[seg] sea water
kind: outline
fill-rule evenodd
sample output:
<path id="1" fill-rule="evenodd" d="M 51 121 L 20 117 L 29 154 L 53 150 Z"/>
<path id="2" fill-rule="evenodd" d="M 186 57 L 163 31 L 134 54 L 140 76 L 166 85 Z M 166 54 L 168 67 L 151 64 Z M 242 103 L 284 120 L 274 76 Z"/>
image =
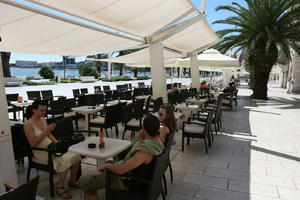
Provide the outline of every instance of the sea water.
<path id="1" fill-rule="evenodd" d="M 40 68 L 21 68 L 11 67 L 10 70 L 12 74 L 12 76 L 21 76 L 32 77 L 38 75 Z M 75 76 L 79 76 L 79 70 L 77 69 L 66 69 L 66 74 L 73 77 Z M 64 70 L 62 69 L 54 69 L 55 76 L 64 74 Z M 131 72 L 124 72 L 123 75 L 132 77 L 135 75 Z M 150 73 L 139 73 L 138 76 L 150 76 Z M 112 72 L 112 76 L 119 76 L 119 72 L 117 70 L 116 72 Z M 101 76 L 107 76 L 107 72 L 101 72 Z"/>

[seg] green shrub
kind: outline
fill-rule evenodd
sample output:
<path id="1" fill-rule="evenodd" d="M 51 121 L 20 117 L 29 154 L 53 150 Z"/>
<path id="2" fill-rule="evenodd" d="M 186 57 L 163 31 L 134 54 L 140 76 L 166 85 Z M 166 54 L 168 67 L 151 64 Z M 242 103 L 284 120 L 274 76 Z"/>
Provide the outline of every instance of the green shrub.
<path id="1" fill-rule="evenodd" d="M 139 76 L 138 75 L 137 80 L 146 80 L 151 79 L 147 76 Z"/>
<path id="2" fill-rule="evenodd" d="M 25 85 L 32 85 L 30 86 L 39 85 L 53 85 L 56 83 L 54 81 L 40 82 L 38 82 L 26 81 L 22 83 Z"/>
<path id="3" fill-rule="evenodd" d="M 110 82 L 123 81 L 128 81 L 133 80 L 131 77 L 127 76 L 114 76 L 116 77 L 111 77 L 111 79 L 106 78 L 108 77 L 102 78 L 102 81 L 106 82 Z"/>
<path id="4" fill-rule="evenodd" d="M 82 65 L 84 66 L 80 66 L 79 71 L 80 76 L 95 76 L 93 77 L 98 78 L 99 76 L 98 72 L 94 69 L 93 68 L 92 66 L 88 65 Z"/>
<path id="5" fill-rule="evenodd" d="M 42 67 L 39 72 L 39 75 L 43 77 L 45 79 L 50 79 L 54 78 L 54 73 L 50 67 Z"/>

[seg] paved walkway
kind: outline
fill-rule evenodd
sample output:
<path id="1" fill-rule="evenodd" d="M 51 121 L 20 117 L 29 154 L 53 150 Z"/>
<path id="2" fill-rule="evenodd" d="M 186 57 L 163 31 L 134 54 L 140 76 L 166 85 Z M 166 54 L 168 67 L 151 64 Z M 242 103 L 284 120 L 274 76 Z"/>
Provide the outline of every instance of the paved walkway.
<path id="1" fill-rule="evenodd" d="M 286 199 L 293 200 L 300 199 L 300 95 L 287 95 L 283 89 L 275 88 L 270 88 L 269 93 L 270 101 L 253 101 L 248 98 L 252 91 L 245 89 L 240 89 L 239 94 L 239 106 L 230 111 L 225 111 L 223 122 L 224 126 L 221 134 L 216 137 L 212 147 L 209 151 L 209 155 L 204 154 L 204 149 L 202 141 L 193 140 L 184 153 L 178 152 L 172 162 L 175 172 L 176 181 L 173 185 L 169 184 L 171 192 L 170 200 L 188 200 L 199 199 L 222 200 L 265 200 Z M 182 141 L 178 138 L 178 144 Z M 179 150 L 180 146 L 174 147 Z"/>
<path id="2" fill-rule="evenodd" d="M 253 101 L 248 98 L 252 91 L 245 89 L 240 89 L 239 94 L 239 103 L 238 107 L 234 107 L 232 111 L 228 110 L 223 112 L 223 130 L 215 137 L 215 141 L 210 149 L 208 154 L 205 153 L 203 141 L 195 139 L 191 141 L 191 145 L 185 148 L 185 152 L 181 153 L 181 135 L 176 133 L 176 144 L 171 151 L 175 182 L 168 184 L 168 200 L 244 200 L 273 200 L 277 199 L 286 200 L 296 200 L 300 198 L 300 95 L 287 95 L 283 89 L 275 88 L 270 88 L 269 95 L 271 100 L 267 101 Z M 47 174 L 42 174 L 42 183 L 40 184 L 38 193 L 42 196 L 49 196 Z M 89 170 L 95 170 L 94 161 L 90 159 L 83 164 L 83 173 Z M 79 190 L 72 190 L 73 199 L 81 199 L 81 194 Z M 19 168 L 20 180 L 24 180 L 25 168 Z"/>

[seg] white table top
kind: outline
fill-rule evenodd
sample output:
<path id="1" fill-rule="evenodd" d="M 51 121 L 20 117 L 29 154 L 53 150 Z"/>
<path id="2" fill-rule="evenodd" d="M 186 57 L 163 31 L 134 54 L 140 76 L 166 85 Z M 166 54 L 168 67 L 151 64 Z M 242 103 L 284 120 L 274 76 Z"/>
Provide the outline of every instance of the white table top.
<path id="1" fill-rule="evenodd" d="M 151 95 L 144 95 L 140 96 L 137 96 L 134 98 L 139 99 L 146 99 Z"/>
<path id="2" fill-rule="evenodd" d="M 186 106 L 186 104 L 179 104 L 175 106 L 176 109 L 183 110 L 187 110 L 191 111 L 195 110 L 199 110 L 199 109 L 198 105 L 190 105 Z"/>
<path id="3" fill-rule="evenodd" d="M 99 111 L 103 109 L 103 106 L 82 106 L 78 107 L 75 107 L 70 110 L 83 114 L 91 114 Z"/>
<path id="4" fill-rule="evenodd" d="M 77 144 L 73 145 L 69 148 L 69 151 L 75 153 L 85 156 L 90 157 L 97 159 L 104 159 L 113 157 L 130 147 L 132 144 L 130 141 L 117 139 L 109 138 L 104 138 L 105 145 L 103 148 L 99 148 L 99 137 L 91 137 L 89 138 L 88 138 L 84 141 Z M 89 148 L 88 145 L 90 143 L 94 143 L 96 144 L 96 148 Z"/>
<path id="5" fill-rule="evenodd" d="M 207 99 L 187 99 L 186 101 L 187 103 L 191 103 L 199 105 L 203 104 L 209 100 Z"/>
<path id="6" fill-rule="evenodd" d="M 132 101 L 122 100 L 115 100 L 107 102 L 107 106 L 115 105 L 119 103 L 132 103 Z"/>
<path id="7" fill-rule="evenodd" d="M 13 105 L 19 107 L 27 107 L 31 105 L 32 105 L 33 101 L 28 100 L 27 102 L 22 101 L 24 102 L 13 101 L 9 102 Z"/>

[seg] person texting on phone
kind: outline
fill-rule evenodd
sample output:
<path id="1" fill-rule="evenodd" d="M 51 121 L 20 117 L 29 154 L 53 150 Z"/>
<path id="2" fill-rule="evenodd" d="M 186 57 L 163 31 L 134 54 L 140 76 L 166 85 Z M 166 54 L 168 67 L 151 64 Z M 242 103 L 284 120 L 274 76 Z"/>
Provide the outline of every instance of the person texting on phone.
<path id="1" fill-rule="evenodd" d="M 50 133 L 55 129 L 56 125 L 54 122 L 48 125 L 44 117 L 47 110 L 47 106 L 42 101 L 36 100 L 26 110 L 26 117 L 27 121 L 25 122 L 24 127 L 25 134 L 29 143 L 32 147 L 43 148 L 47 148 L 49 144 L 53 143 L 57 143 L 57 139 Z M 81 158 L 79 155 L 69 152 L 67 152 L 60 157 L 53 157 L 53 163 L 54 169 L 58 174 L 58 181 L 56 185 L 56 193 L 63 199 L 71 199 L 72 195 L 65 190 L 64 187 L 65 181 L 68 171 L 72 172 L 71 173 L 69 184 L 70 187 L 78 187 L 76 182 L 77 174 L 79 167 Z M 33 154 L 35 159 L 43 163 L 48 161 L 48 152 L 33 150 Z"/>

